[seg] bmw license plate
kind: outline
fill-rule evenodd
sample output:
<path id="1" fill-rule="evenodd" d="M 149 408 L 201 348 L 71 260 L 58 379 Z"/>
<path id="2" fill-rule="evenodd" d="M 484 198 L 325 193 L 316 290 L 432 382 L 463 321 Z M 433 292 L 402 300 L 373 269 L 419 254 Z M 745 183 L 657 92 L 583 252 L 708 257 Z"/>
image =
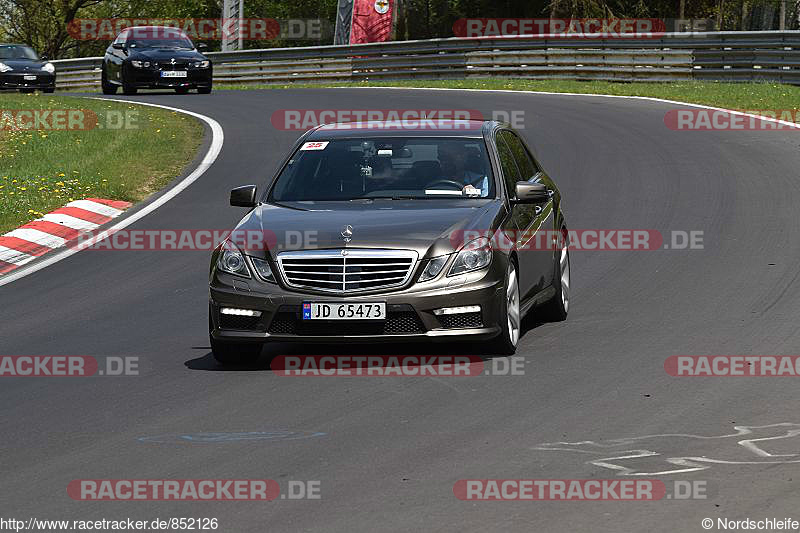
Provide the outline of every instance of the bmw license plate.
<path id="1" fill-rule="evenodd" d="M 386 316 L 386 303 L 325 303 L 303 302 L 303 320 L 385 320 Z"/>
<path id="2" fill-rule="evenodd" d="M 168 78 L 183 78 L 187 77 L 187 72 L 185 71 L 162 71 L 161 73 L 161 77 Z"/>

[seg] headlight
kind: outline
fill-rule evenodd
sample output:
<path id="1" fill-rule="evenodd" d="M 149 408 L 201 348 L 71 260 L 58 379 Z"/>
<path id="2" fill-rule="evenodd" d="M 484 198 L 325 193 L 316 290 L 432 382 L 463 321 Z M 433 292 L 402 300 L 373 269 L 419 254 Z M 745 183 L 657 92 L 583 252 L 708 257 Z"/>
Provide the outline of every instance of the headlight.
<path id="1" fill-rule="evenodd" d="M 42 70 L 51 74 L 55 72 L 55 66 L 51 63 L 48 62 L 42 66 Z"/>
<path id="2" fill-rule="evenodd" d="M 258 258 L 250 257 L 257 275 L 261 279 L 268 282 L 272 283 L 276 283 L 275 279 L 268 261 Z"/>
<path id="3" fill-rule="evenodd" d="M 193 63 L 193 67 L 198 68 L 207 68 L 211 65 L 209 60 L 205 60 L 203 61 L 195 62 Z"/>
<path id="4" fill-rule="evenodd" d="M 1 62 L 0 63 L 0 73 L 8 72 L 9 71 L 13 70 L 13 68 Z"/>
<path id="5" fill-rule="evenodd" d="M 427 281 L 436 278 L 441 272 L 447 262 L 449 255 L 445 255 L 432 258 L 428 263 L 426 267 L 423 271 L 419 279 L 419 282 Z"/>
<path id="6" fill-rule="evenodd" d="M 151 64 L 149 61 L 146 61 L 132 60 L 131 63 L 135 68 L 149 68 Z"/>
<path id="7" fill-rule="evenodd" d="M 491 262 L 493 253 L 490 240 L 484 236 L 467 243 L 458 254 L 448 274 L 450 276 L 482 269 L 488 266 Z"/>
<path id="8" fill-rule="evenodd" d="M 217 260 L 217 267 L 221 270 L 228 273 L 249 278 L 251 277 L 245 261 L 244 255 L 230 242 L 226 241 L 223 245 Z"/>

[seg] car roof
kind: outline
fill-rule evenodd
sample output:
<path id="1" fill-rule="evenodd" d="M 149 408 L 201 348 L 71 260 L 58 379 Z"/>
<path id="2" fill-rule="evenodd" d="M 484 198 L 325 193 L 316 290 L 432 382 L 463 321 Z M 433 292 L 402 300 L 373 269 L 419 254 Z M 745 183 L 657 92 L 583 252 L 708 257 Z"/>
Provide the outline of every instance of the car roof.
<path id="1" fill-rule="evenodd" d="M 433 119 L 413 119 L 405 121 L 391 121 L 393 120 L 330 123 L 321 125 L 309 132 L 307 139 L 313 140 L 320 139 L 364 137 L 410 136 L 443 137 L 460 137 L 469 138 L 482 137 L 484 129 L 495 123 L 491 121 L 442 119 L 431 118 Z"/>
<path id="2" fill-rule="evenodd" d="M 122 33 L 126 31 L 135 30 L 142 30 L 155 29 L 162 30 L 166 29 L 173 30 L 182 34 L 186 36 L 186 32 L 183 29 L 169 26 L 158 26 L 149 25 L 145 26 L 131 26 L 127 27 L 119 32 Z"/>

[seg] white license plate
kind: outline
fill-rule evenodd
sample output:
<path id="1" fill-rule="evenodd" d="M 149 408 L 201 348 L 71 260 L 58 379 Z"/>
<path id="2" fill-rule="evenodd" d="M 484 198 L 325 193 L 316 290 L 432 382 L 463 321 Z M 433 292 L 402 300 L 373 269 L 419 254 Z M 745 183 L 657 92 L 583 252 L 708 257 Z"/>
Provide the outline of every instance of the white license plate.
<path id="1" fill-rule="evenodd" d="M 34 81 L 38 78 L 34 75 L 24 75 L 24 80 L 29 81 Z"/>
<path id="2" fill-rule="evenodd" d="M 168 78 L 182 78 L 187 77 L 187 72 L 185 71 L 162 71 L 161 73 L 161 77 Z"/>
<path id="3" fill-rule="evenodd" d="M 386 303 L 325 303 L 303 302 L 303 320 L 385 320 L 386 316 Z"/>

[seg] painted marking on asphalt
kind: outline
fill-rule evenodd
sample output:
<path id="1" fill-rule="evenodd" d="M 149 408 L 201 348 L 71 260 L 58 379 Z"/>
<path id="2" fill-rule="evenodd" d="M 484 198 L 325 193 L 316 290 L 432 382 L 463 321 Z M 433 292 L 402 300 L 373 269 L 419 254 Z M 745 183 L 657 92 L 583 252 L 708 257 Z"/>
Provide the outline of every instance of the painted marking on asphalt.
<path id="1" fill-rule="evenodd" d="M 50 248 L 56 248 L 65 245 L 67 241 L 65 238 L 48 233 L 32 227 L 23 226 L 6 234 L 5 237 L 15 237 L 42 246 Z"/>
<path id="2" fill-rule="evenodd" d="M 23 252 L 33 256 L 40 256 L 52 250 L 52 248 L 47 246 L 43 246 L 34 242 L 28 241 L 15 236 L 3 235 L 5 236 L 0 236 L 0 246 L 1 246 Z"/>
<path id="3" fill-rule="evenodd" d="M 17 265 L 0 260 L 0 274 L 3 274 L 17 268 Z"/>
<path id="4" fill-rule="evenodd" d="M 113 217 L 98 214 L 94 212 L 74 207 L 62 207 L 64 208 L 59 208 L 51 212 L 51 214 L 63 214 L 99 225 L 109 222 Z"/>
<path id="5" fill-rule="evenodd" d="M 113 207 L 117 209 L 122 210 L 129 208 L 132 204 L 129 202 L 116 200 L 112 200 L 96 198 L 87 198 L 86 200 L 91 202 L 98 203 L 108 206 Z"/>
<path id="6" fill-rule="evenodd" d="M 35 258 L 34 256 L 0 245 L 0 261 L 13 264 L 19 266 L 26 264 Z"/>
<path id="7" fill-rule="evenodd" d="M 69 215 L 58 213 L 49 213 L 43 216 L 42 220 L 64 225 L 65 226 L 79 231 L 92 229 L 98 226 L 97 224 L 78 218 Z"/>
<path id="8" fill-rule="evenodd" d="M 778 453 L 781 445 L 790 450 L 797 450 L 797 440 L 800 436 L 800 424 L 785 422 L 760 426 L 734 426 L 735 433 L 711 436 L 688 434 L 659 434 L 601 441 L 555 442 L 540 444 L 532 449 L 542 451 L 563 451 L 600 456 L 586 463 L 611 470 L 621 476 L 658 476 L 706 470 L 715 464 L 734 465 L 771 465 L 800 463 L 800 453 Z M 667 469 L 667 465 L 675 466 Z"/>
<path id="9" fill-rule="evenodd" d="M 118 216 L 122 213 L 122 210 L 95 201 L 85 200 L 78 200 L 68 203 L 65 207 L 69 208 L 70 207 L 78 208 L 111 218 Z"/>
<path id="10" fill-rule="evenodd" d="M 22 226 L 22 229 L 30 228 L 35 229 L 69 240 L 76 238 L 80 235 L 80 231 L 60 224 L 40 219 L 38 219 Z"/>

